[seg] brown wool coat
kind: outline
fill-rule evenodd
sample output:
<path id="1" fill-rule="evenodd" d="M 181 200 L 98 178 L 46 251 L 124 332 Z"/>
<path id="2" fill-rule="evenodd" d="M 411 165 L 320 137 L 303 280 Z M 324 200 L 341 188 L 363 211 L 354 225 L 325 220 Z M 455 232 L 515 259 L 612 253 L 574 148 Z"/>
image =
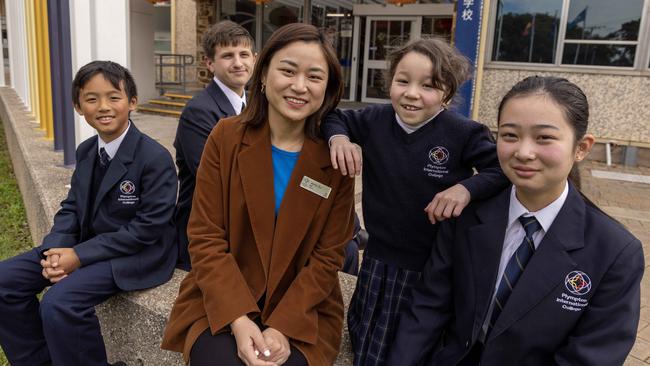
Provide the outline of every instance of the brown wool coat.
<path id="1" fill-rule="evenodd" d="M 207 140 L 197 177 L 192 210 L 188 226 L 189 248 L 193 268 L 183 281 L 164 334 L 162 348 L 182 352 L 187 363 L 196 338 L 209 327 L 213 334 L 228 330 L 228 325 L 239 316 L 247 314 L 252 318 L 261 317 L 262 324 L 277 329 L 289 338 L 291 344 L 304 354 L 310 365 L 332 365 L 338 353 L 343 323 L 343 306 L 337 271 L 343 264 L 345 246 L 353 234 L 353 181 L 332 168 L 326 141 L 306 139 L 286 190 L 277 219 L 274 213 L 274 190 L 269 124 L 258 128 L 246 127 L 235 117 L 220 121 Z M 305 176 L 331 187 L 332 191 L 327 200 L 299 186 Z M 263 310 L 259 309 L 257 302 L 266 295 Z"/>

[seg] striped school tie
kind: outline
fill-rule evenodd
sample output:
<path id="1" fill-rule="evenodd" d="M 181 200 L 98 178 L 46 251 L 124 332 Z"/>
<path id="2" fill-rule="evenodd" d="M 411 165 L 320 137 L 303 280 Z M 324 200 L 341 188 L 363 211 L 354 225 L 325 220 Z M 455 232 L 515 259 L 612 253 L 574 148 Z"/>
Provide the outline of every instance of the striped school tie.
<path id="1" fill-rule="evenodd" d="M 502 311 L 518 280 L 535 251 L 533 240 L 533 235 L 542 228 L 534 216 L 525 217 L 522 215 L 519 220 L 525 231 L 525 236 L 522 242 L 510 259 L 506 267 L 498 287 L 494 301 L 493 309 L 489 323 L 488 332 L 492 329 Z"/>
<path id="2" fill-rule="evenodd" d="M 111 160 L 108 154 L 104 148 L 102 147 L 99 152 L 99 162 L 101 167 L 103 168 L 107 167 Z"/>

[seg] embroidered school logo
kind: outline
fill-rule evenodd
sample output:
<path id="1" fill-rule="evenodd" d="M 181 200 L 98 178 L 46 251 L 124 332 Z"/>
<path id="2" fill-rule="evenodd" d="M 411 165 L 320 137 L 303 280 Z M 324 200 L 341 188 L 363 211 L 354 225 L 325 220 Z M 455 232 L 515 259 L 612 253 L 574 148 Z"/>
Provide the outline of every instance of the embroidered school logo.
<path id="1" fill-rule="evenodd" d="M 135 191 L 135 187 L 134 183 L 128 180 L 126 180 L 120 183 L 120 190 L 122 194 L 129 195 L 133 194 Z"/>
<path id="2" fill-rule="evenodd" d="M 569 292 L 575 295 L 583 295 L 587 294 L 590 290 L 592 285 L 589 276 L 585 273 L 581 271 L 572 271 L 566 276 L 565 281 L 565 286 Z"/>
<path id="3" fill-rule="evenodd" d="M 431 162 L 437 165 L 441 165 L 446 163 L 447 162 L 449 158 L 449 154 L 448 150 L 444 147 L 440 146 L 439 146 L 432 148 L 429 152 L 429 158 Z"/>

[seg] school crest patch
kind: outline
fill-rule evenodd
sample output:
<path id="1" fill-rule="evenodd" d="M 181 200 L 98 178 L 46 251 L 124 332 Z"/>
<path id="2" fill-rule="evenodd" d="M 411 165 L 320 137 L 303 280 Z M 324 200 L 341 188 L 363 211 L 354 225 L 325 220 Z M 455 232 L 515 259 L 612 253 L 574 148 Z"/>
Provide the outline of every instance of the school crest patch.
<path id="1" fill-rule="evenodd" d="M 575 295 L 584 295 L 588 293 L 591 289 L 592 285 L 591 280 L 587 274 L 581 271 L 571 271 L 565 278 L 565 286 L 567 290 L 571 293 Z"/>
<path id="2" fill-rule="evenodd" d="M 438 165 L 442 165 L 446 163 L 448 161 L 449 157 L 449 152 L 445 147 L 441 146 L 439 146 L 432 148 L 429 152 L 429 159 L 433 164 Z"/>
<path id="3" fill-rule="evenodd" d="M 135 184 L 129 180 L 125 180 L 120 183 L 120 192 L 125 195 L 130 195 L 134 193 L 135 191 Z"/>

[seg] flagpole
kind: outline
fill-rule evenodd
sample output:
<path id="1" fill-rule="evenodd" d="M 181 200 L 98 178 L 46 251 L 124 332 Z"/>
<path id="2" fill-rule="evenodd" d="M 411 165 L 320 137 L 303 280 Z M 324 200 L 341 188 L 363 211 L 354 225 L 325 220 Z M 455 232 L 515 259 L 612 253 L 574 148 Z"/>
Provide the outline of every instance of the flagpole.
<path id="1" fill-rule="evenodd" d="M 497 3 L 497 16 L 501 16 L 497 33 L 496 55 L 495 56 L 497 62 L 499 60 L 500 48 L 502 30 L 503 20 L 504 15 L 502 11 L 502 0 L 498 0 Z"/>
<path id="2" fill-rule="evenodd" d="M 586 18 L 588 6 L 586 6 L 584 10 L 583 26 L 582 33 L 582 40 L 584 40 L 584 34 L 586 27 Z M 573 64 L 577 64 L 579 52 L 580 52 L 580 48 L 581 44 L 579 43 L 578 43 L 575 55 Z"/>
<path id="3" fill-rule="evenodd" d="M 555 59 L 557 44 L 558 35 L 557 34 L 557 30 L 560 24 L 557 18 L 558 14 L 558 10 L 555 10 L 554 16 L 553 27 L 553 43 L 552 60 L 553 62 L 557 61 Z"/>
<path id="4" fill-rule="evenodd" d="M 533 13 L 532 23 L 531 30 L 530 44 L 529 53 L 529 57 L 528 62 L 531 62 L 532 60 L 533 46 L 535 31 L 535 27 L 536 13 Z"/>

